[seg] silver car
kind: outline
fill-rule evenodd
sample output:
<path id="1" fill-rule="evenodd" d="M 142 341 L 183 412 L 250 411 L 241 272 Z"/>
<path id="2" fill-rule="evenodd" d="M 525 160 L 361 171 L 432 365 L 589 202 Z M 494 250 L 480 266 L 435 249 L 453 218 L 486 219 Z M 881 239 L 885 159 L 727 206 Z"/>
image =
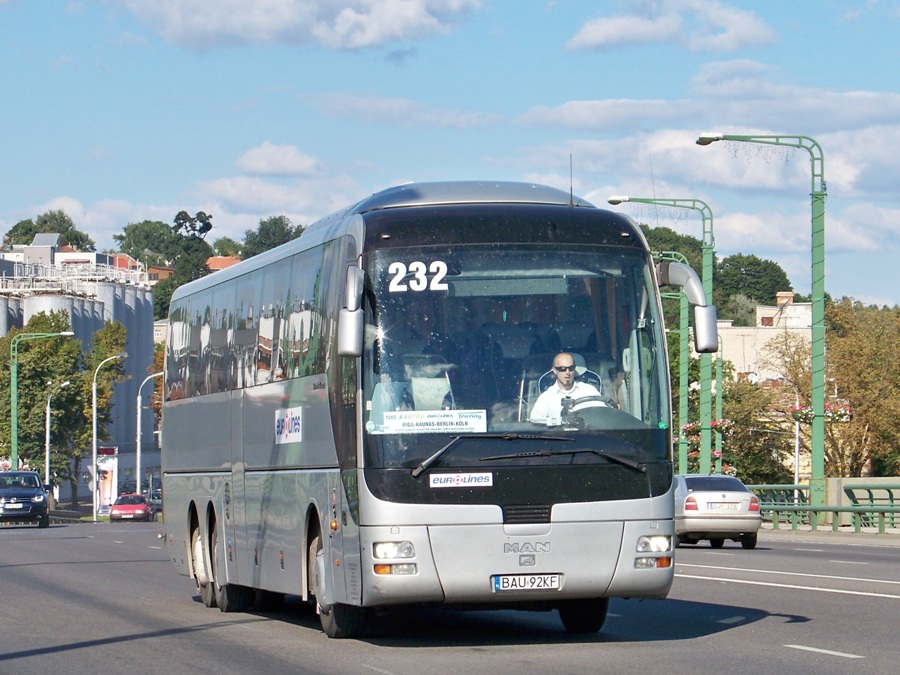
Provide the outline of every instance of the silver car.
<path id="1" fill-rule="evenodd" d="M 758 497 L 750 492 L 740 480 L 732 476 L 691 474 L 675 476 L 675 520 L 676 544 L 695 544 L 702 540 L 709 540 L 711 548 L 722 548 L 726 539 L 740 542 L 744 549 L 756 548 L 758 531 L 761 525 L 760 505 Z"/>

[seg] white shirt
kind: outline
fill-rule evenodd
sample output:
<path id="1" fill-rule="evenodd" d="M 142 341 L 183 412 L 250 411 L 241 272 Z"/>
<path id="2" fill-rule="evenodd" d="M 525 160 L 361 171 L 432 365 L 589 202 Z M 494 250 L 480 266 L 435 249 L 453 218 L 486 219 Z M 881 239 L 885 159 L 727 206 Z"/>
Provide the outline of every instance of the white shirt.
<path id="1" fill-rule="evenodd" d="M 575 381 L 573 387 L 568 390 L 561 389 L 557 381 L 539 396 L 532 409 L 529 419 L 532 423 L 547 424 L 551 421 L 558 425 L 561 416 L 562 402 L 564 398 L 577 399 L 590 396 L 601 396 L 600 392 L 593 385 L 579 381 Z M 605 403 L 599 401 L 592 401 L 587 405 L 607 407 Z"/>

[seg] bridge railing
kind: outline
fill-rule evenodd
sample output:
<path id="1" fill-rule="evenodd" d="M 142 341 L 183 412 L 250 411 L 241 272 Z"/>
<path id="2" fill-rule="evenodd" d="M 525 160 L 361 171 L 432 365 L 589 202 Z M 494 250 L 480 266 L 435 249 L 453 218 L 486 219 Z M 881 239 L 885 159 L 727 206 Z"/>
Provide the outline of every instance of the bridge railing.
<path id="1" fill-rule="evenodd" d="M 809 526 L 812 531 L 816 531 L 820 525 L 827 525 L 829 519 L 833 532 L 839 531 L 844 513 L 848 515 L 855 532 L 861 532 L 863 527 L 877 527 L 878 533 L 884 533 L 900 521 L 900 484 L 868 483 L 861 481 L 843 485 L 844 495 L 850 504 L 834 504 L 813 507 L 808 503 L 809 486 L 779 484 L 747 485 L 748 489 L 760 498 L 760 511 L 764 519 L 771 520 L 774 529 L 780 529 L 782 523 L 796 530 L 801 524 Z"/>

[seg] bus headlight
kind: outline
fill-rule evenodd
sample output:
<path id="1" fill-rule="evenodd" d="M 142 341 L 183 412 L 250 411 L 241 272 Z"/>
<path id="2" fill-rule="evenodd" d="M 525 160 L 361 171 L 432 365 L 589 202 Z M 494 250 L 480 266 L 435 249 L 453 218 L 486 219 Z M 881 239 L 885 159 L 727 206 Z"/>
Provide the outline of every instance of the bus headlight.
<path id="1" fill-rule="evenodd" d="M 399 542 L 376 542 L 373 546 L 373 554 L 375 559 L 406 559 L 415 557 L 415 549 L 413 544 L 408 541 L 403 541 Z"/>
<path id="2" fill-rule="evenodd" d="M 672 541 L 670 536 L 666 535 L 653 535 L 649 536 L 642 536 L 638 538 L 636 551 L 644 553 L 651 552 L 666 552 L 672 550 Z"/>

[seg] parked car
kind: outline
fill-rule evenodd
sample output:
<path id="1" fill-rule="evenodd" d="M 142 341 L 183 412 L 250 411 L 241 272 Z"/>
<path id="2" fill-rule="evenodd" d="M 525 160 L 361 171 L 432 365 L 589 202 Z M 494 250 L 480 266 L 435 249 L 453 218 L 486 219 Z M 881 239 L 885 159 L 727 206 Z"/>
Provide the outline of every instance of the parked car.
<path id="1" fill-rule="evenodd" d="M 154 489 L 149 492 L 148 500 L 151 506 L 158 512 L 162 510 L 162 500 L 161 489 Z"/>
<path id="2" fill-rule="evenodd" d="M 676 543 L 695 544 L 702 540 L 709 540 L 711 548 L 722 548 L 726 539 L 740 542 L 744 549 L 756 548 L 761 519 L 759 499 L 738 479 L 732 476 L 691 474 L 675 476 L 675 521 Z"/>
<path id="3" fill-rule="evenodd" d="M 0 473 L 0 521 L 15 522 L 36 522 L 41 529 L 49 527 L 48 493 L 38 473 L 33 471 L 5 471 Z"/>
<path id="4" fill-rule="evenodd" d="M 110 521 L 132 520 L 153 521 L 155 514 L 154 510 L 144 495 L 134 494 L 125 494 L 119 496 L 112 505 L 109 513 Z"/>

